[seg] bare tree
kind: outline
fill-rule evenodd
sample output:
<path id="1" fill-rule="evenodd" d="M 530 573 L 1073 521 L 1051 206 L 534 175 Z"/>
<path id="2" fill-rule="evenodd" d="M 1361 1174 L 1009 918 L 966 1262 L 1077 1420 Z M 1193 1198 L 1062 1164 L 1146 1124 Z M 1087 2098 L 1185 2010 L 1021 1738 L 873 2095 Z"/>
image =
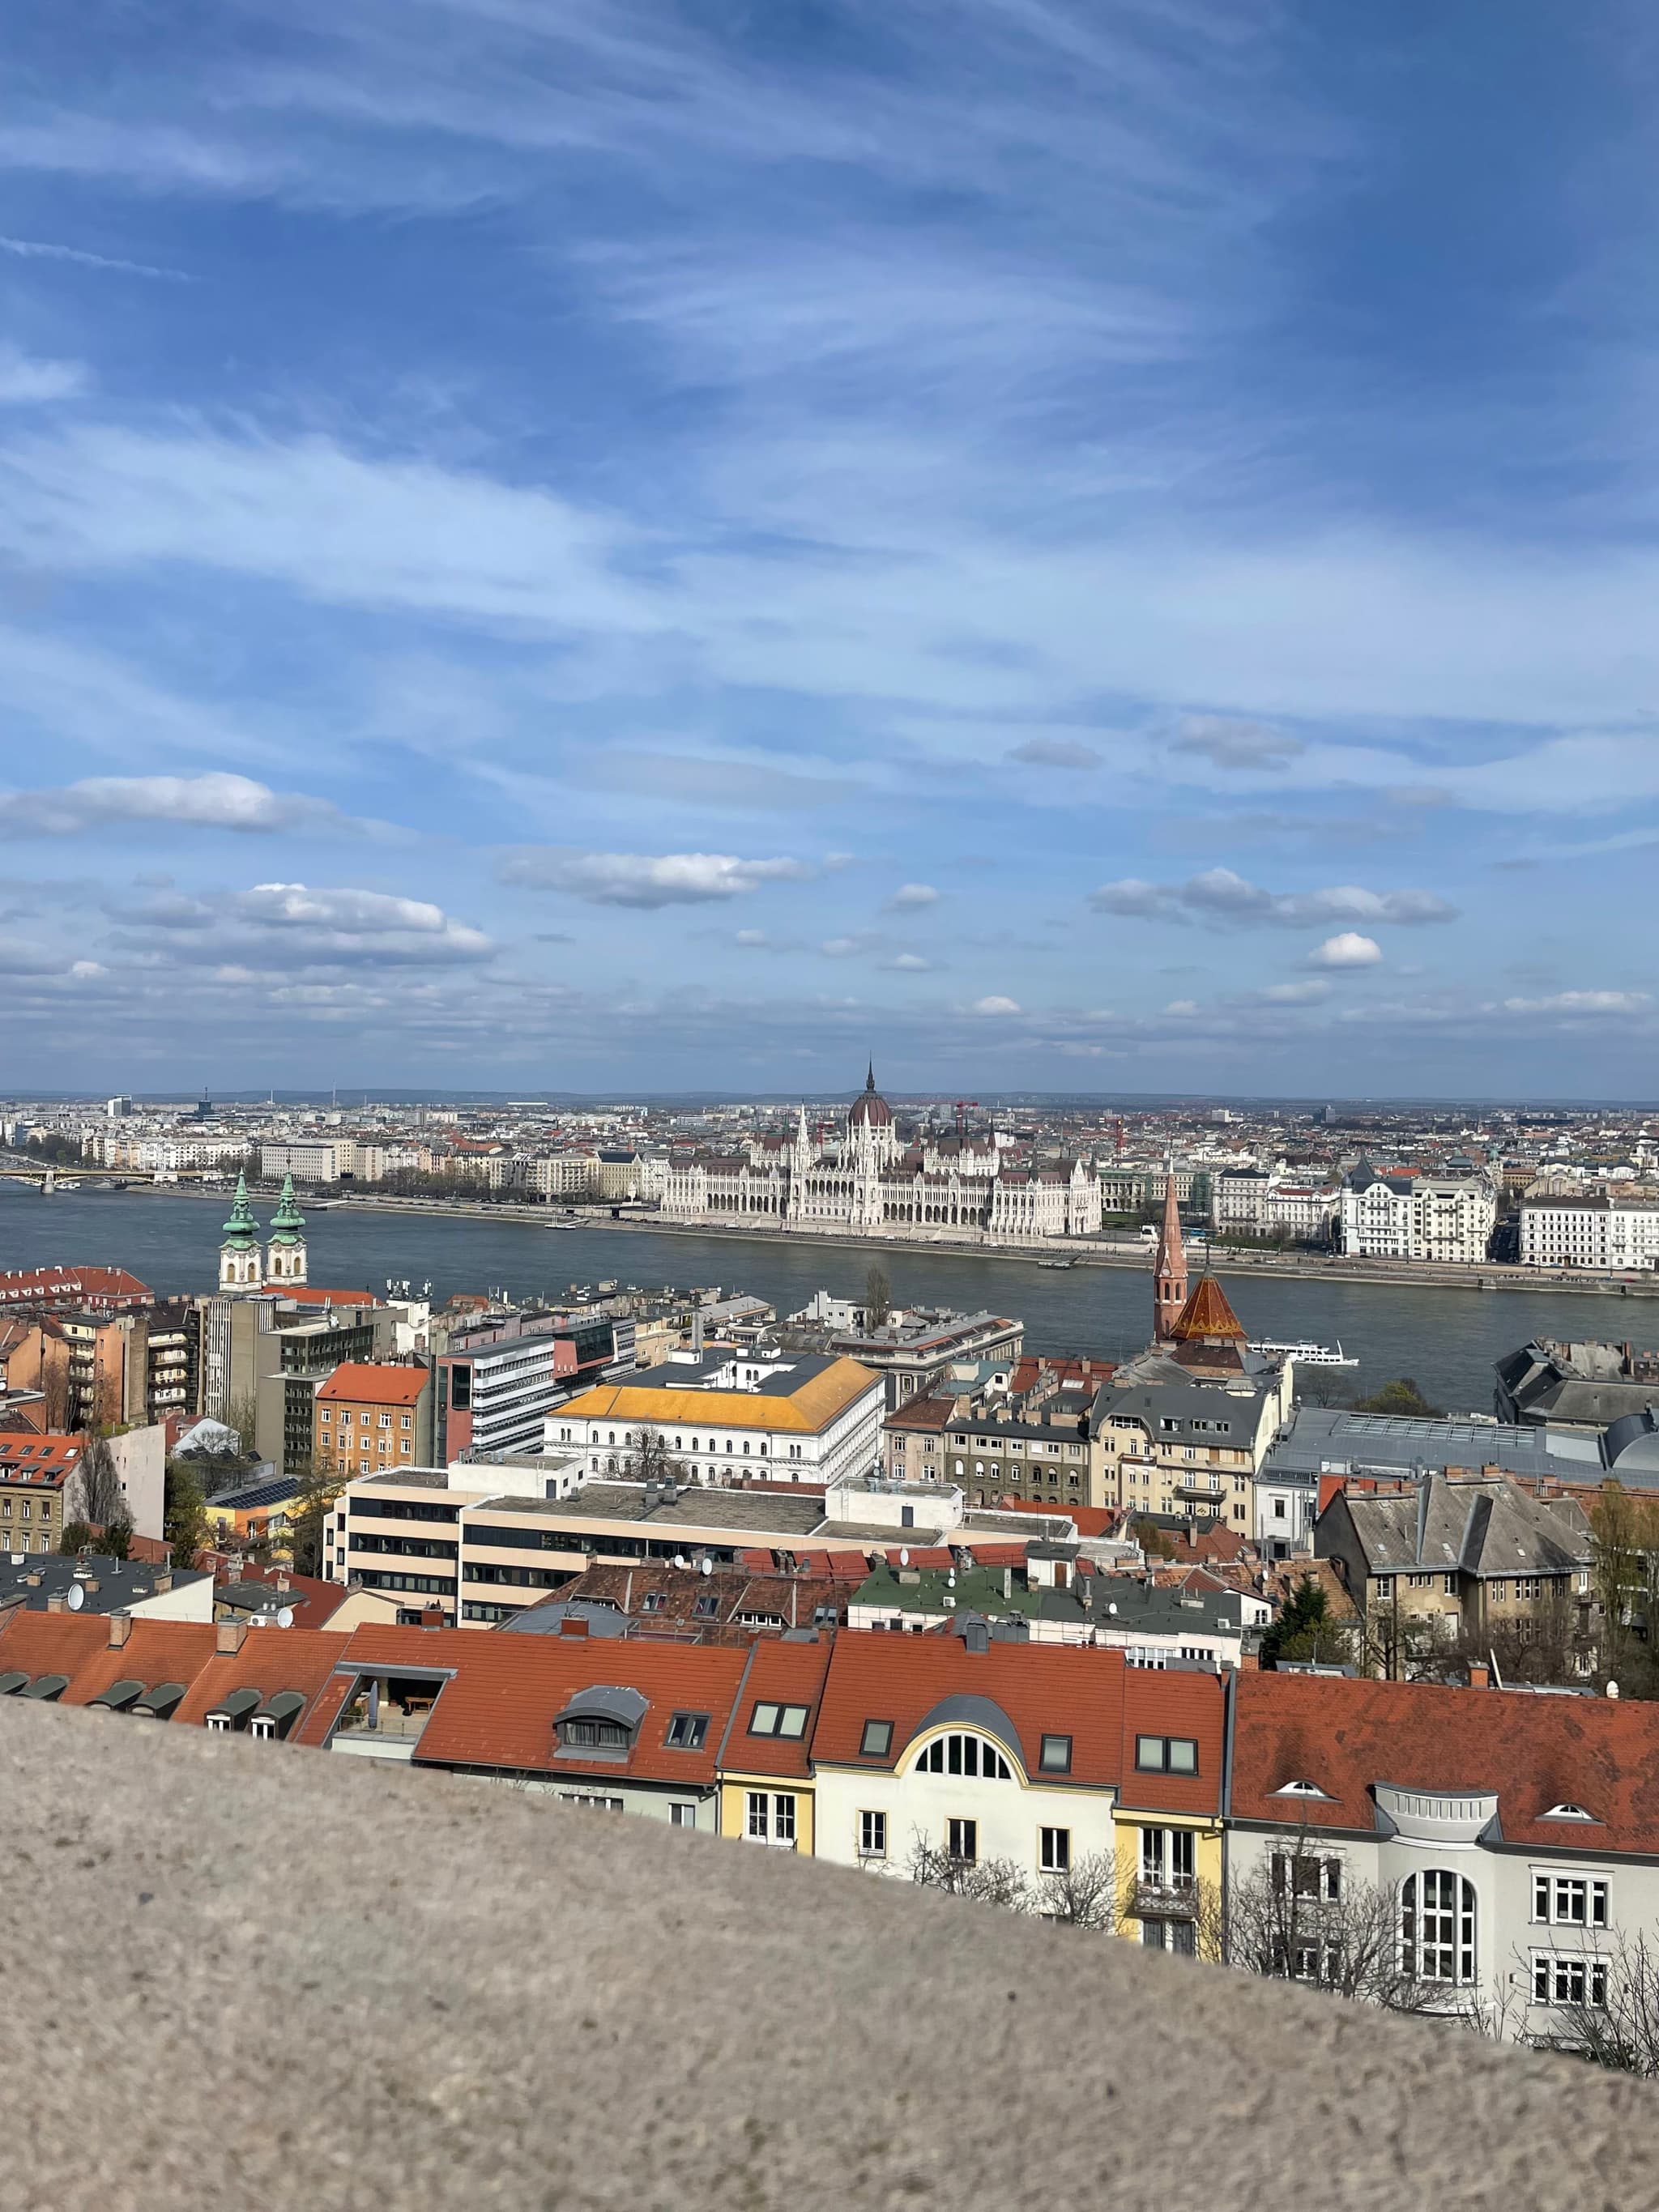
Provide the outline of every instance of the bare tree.
<path id="1" fill-rule="evenodd" d="M 1227 1962 L 1248 1972 L 1288 1980 L 1401 2011 L 1437 2010 L 1447 2004 L 1446 1985 L 1414 1978 L 1402 1959 L 1398 1906 L 1392 1887 L 1357 1879 L 1342 1855 L 1332 1851 L 1323 1838 L 1304 1827 L 1276 1835 L 1250 1872 L 1229 1882 L 1221 1951 Z"/>
<path id="2" fill-rule="evenodd" d="M 236 1432 L 243 1454 L 251 1458 L 256 1455 L 257 1416 L 256 1401 L 252 1395 L 242 1395 L 233 1400 L 228 1409 L 225 1425 Z"/>
<path id="3" fill-rule="evenodd" d="M 628 1454 L 622 1470 L 629 1480 L 659 1484 L 669 1481 L 682 1483 L 688 1480 L 686 1465 L 672 1451 L 664 1431 L 641 1424 L 629 1431 L 627 1438 Z"/>
<path id="4" fill-rule="evenodd" d="M 1109 1929 L 1116 1924 L 1116 1875 L 1114 1859 L 1109 1853 L 1086 1854 L 1066 1869 L 1044 1873 L 1039 1879 L 1031 1897 L 1031 1910 L 1051 1922 L 1094 1929 Z"/>
<path id="5" fill-rule="evenodd" d="M 76 1472 L 77 1520 L 103 1531 L 106 1538 L 123 1542 L 131 1531 L 132 1519 L 107 1439 L 95 1435 L 86 1437 Z"/>
<path id="6" fill-rule="evenodd" d="M 978 1901 L 1022 1911 L 1030 1909 L 1030 1883 L 1023 1870 L 1012 1860 L 966 1858 L 934 1845 L 918 1830 L 915 1832 L 906 1869 L 912 1881 Z"/>
<path id="7" fill-rule="evenodd" d="M 1659 1948 L 1641 1934 L 1581 1961 L 1566 1963 L 1566 2002 L 1559 2002 L 1557 1990 L 1550 1990 L 1560 2030 L 1540 2040 L 1611 2069 L 1650 2078 L 1659 2076 Z M 1551 1976 L 1563 1969 L 1550 1967 Z"/>
<path id="8" fill-rule="evenodd" d="M 884 1326 L 892 1310 L 890 1285 L 884 1271 L 878 1264 L 871 1266 L 866 1274 L 865 1302 L 866 1328 L 872 1331 Z"/>

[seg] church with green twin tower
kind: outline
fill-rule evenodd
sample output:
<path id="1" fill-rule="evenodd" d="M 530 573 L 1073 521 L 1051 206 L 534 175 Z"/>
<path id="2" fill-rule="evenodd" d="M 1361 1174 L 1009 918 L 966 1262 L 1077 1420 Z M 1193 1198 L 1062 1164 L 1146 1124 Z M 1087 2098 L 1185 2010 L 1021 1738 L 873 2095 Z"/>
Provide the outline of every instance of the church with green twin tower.
<path id="1" fill-rule="evenodd" d="M 305 1285 L 308 1277 L 303 1216 L 297 1206 L 291 1174 L 285 1176 L 264 1250 L 261 1253 L 258 1224 L 252 1210 L 245 1172 L 238 1176 L 232 1214 L 226 1222 L 220 1252 L 219 1286 L 222 1292 L 243 1294 Z"/>

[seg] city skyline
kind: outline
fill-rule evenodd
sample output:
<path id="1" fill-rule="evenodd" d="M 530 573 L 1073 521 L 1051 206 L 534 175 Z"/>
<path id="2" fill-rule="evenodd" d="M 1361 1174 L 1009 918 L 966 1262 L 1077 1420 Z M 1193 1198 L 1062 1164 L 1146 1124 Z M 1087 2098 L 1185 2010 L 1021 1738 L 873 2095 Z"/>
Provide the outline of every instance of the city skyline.
<path id="1" fill-rule="evenodd" d="M 10 861 L 0 929 L 13 1090 L 187 1091 L 237 1073 L 249 1085 L 793 1097 L 848 1092 L 870 1052 L 889 1091 L 1164 1098 L 1619 1102 L 1659 1091 L 1659 982 L 1638 914 L 1659 839 L 1653 459 L 1642 408 L 1656 342 L 1644 268 L 1658 41 L 1635 9 L 1328 21 L 1306 3 L 762 11 L 656 4 L 250 0 L 189 31 L 159 7 L 99 10 L 100 38 L 30 0 L 0 161 L 0 562 L 1 827 Z"/>

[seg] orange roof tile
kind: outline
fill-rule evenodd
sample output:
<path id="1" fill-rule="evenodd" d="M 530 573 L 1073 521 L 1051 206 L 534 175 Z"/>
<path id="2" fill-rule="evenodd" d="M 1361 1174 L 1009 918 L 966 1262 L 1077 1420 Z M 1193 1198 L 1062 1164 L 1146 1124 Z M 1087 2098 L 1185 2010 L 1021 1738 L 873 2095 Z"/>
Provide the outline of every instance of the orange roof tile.
<path id="1" fill-rule="evenodd" d="M 1206 1273 L 1193 1289 L 1170 1328 L 1170 1339 L 1176 1342 L 1224 1340 L 1245 1343 L 1246 1334 L 1218 1279 Z"/>
<path id="2" fill-rule="evenodd" d="M 298 1628 L 249 1631 L 237 1653 L 212 1655 L 197 1674 L 173 1718 L 186 1725 L 203 1725 L 207 1713 L 218 1706 L 234 1689 L 252 1687 L 266 1697 L 288 1689 L 300 1692 L 313 1702 L 329 1680 L 350 1638 L 348 1633 Z"/>
<path id="3" fill-rule="evenodd" d="M 720 1767 L 730 1771 L 804 1780 L 811 1776 L 813 1732 L 834 1644 L 829 1638 L 810 1642 L 768 1638 L 755 1644 L 751 1663 L 740 1685 L 723 1746 L 716 1747 Z M 804 1732 L 799 1738 L 753 1735 L 750 1727 L 757 1704 L 804 1705 L 808 1710 Z"/>
<path id="4" fill-rule="evenodd" d="M 317 1401 L 413 1407 L 427 1389 L 430 1376 L 424 1367 L 374 1363 L 342 1363 L 316 1393 Z"/>

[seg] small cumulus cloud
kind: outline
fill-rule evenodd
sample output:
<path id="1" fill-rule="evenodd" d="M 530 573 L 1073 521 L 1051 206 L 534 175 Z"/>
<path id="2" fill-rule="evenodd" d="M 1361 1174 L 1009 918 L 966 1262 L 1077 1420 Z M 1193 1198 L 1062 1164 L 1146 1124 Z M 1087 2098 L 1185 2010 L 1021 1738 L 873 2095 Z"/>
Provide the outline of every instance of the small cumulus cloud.
<path id="1" fill-rule="evenodd" d="M 1101 765 L 1101 754 L 1080 741 L 1040 738 L 1030 739 L 1012 750 L 1007 757 L 1012 762 L 1072 772 L 1086 772 Z"/>
<path id="2" fill-rule="evenodd" d="M 1376 965 L 1383 959 L 1382 950 L 1374 939 L 1355 932 L 1343 932 L 1327 939 L 1308 956 L 1309 964 L 1327 969 L 1341 969 Z"/>
<path id="3" fill-rule="evenodd" d="M 1189 1000 L 1177 999 L 1168 1003 L 1164 1011 L 1167 1016 L 1180 1018 L 1196 1017 L 1200 1010 L 1196 1002 Z"/>
<path id="4" fill-rule="evenodd" d="M 902 884 L 884 902 L 885 910 L 896 912 L 921 910 L 931 907 L 939 902 L 940 894 L 935 887 L 926 884 L 912 882 Z"/>
<path id="5" fill-rule="evenodd" d="M 1216 868 L 1176 884 L 1158 884 L 1131 877 L 1103 885 L 1090 896 L 1094 910 L 1125 917 L 1177 921 L 1205 920 L 1237 925 L 1301 928 L 1350 920 L 1407 926 L 1449 922 L 1458 911 L 1435 894 L 1417 889 L 1380 893 L 1353 885 L 1329 886 L 1303 893 L 1273 894 L 1225 868 Z"/>
<path id="6" fill-rule="evenodd" d="M 696 853 L 654 855 L 608 853 L 545 847 L 521 848 L 503 856 L 497 867 L 499 879 L 507 884 L 562 892 L 594 904 L 653 910 L 673 905 L 716 902 L 752 892 L 768 883 L 808 881 L 816 872 L 806 863 L 787 858 L 747 860 L 732 855 Z"/>
<path id="7" fill-rule="evenodd" d="M 993 1018 L 1015 1016 L 1020 1014 L 1021 1009 L 1018 1002 L 1009 997 L 992 994 L 981 998 L 973 1003 L 970 1011 L 979 1016 Z"/>
<path id="8" fill-rule="evenodd" d="M 922 957 L 908 952 L 902 952 L 879 963 L 882 968 L 891 972 L 911 973 L 931 972 L 933 964 Z"/>
<path id="9" fill-rule="evenodd" d="M 1281 983 L 1267 987 L 1260 993 L 1261 999 L 1268 1003 L 1291 1005 L 1316 1003 L 1329 996 L 1330 985 L 1314 977 L 1304 981 Z"/>

